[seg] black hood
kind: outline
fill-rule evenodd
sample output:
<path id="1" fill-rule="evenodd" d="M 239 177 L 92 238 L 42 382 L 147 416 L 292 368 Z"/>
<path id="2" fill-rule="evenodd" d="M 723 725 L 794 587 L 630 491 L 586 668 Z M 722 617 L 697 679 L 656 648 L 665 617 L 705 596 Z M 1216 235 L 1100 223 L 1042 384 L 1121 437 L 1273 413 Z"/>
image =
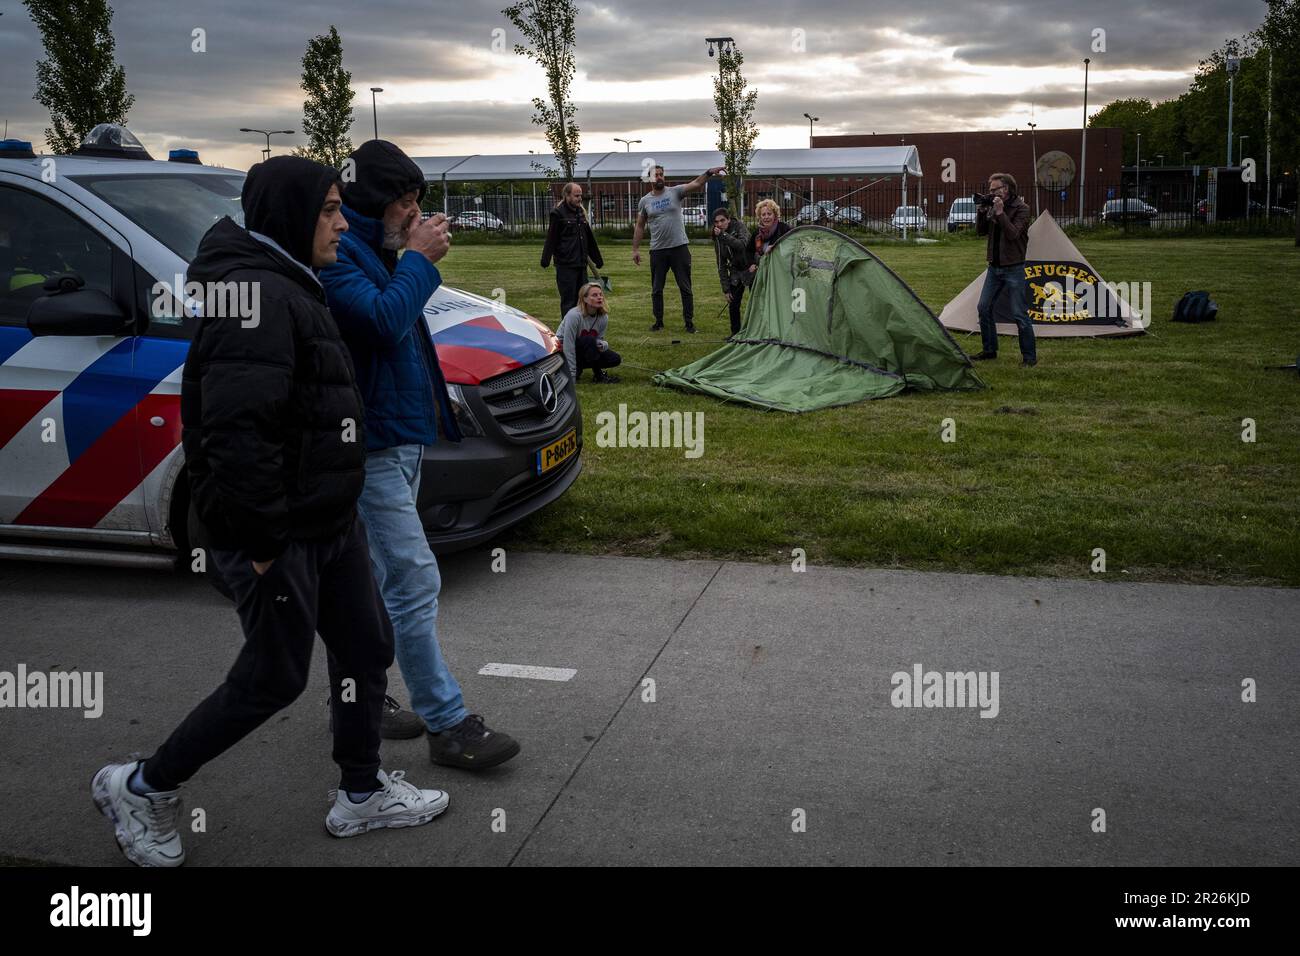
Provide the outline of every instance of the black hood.
<path id="1" fill-rule="evenodd" d="M 312 252 L 317 222 L 330 186 L 336 184 L 342 185 L 338 171 L 309 159 L 291 156 L 278 156 L 253 166 L 245 179 L 241 199 L 246 228 L 272 238 L 294 259 L 308 269 L 312 268 Z"/>
<path id="2" fill-rule="evenodd" d="M 407 192 L 417 191 L 417 201 L 423 199 L 427 188 L 423 172 L 401 149 L 391 142 L 376 139 L 368 141 L 354 151 L 350 157 L 355 164 L 355 180 L 343 184 L 343 200 L 349 207 L 362 215 L 377 220 L 382 219 L 386 207 Z"/>
<path id="3" fill-rule="evenodd" d="M 233 272 L 241 270 L 271 271 L 287 276 L 301 284 L 310 294 L 323 301 L 324 297 L 322 288 L 311 272 L 298 263 L 252 236 L 229 217 L 222 217 L 203 237 L 187 271 L 187 280 L 203 283 L 220 282 Z"/>

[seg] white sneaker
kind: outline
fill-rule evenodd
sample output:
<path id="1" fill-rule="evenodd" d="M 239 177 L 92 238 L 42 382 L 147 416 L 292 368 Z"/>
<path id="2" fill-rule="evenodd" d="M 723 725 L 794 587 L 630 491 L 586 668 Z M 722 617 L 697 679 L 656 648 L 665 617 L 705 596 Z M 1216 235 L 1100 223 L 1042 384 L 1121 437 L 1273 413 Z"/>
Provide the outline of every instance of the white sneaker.
<path id="1" fill-rule="evenodd" d="M 327 830 L 334 836 L 342 838 L 358 835 L 373 829 L 389 827 L 397 828 L 424 825 L 446 810 L 450 797 L 441 790 L 421 790 L 404 780 L 405 771 L 395 771 L 390 775 L 381 770 L 377 773 L 379 781 L 383 786 L 362 803 L 354 803 L 343 791 L 329 791 L 334 802 L 325 821 Z"/>
<path id="2" fill-rule="evenodd" d="M 128 860 L 140 866 L 177 867 L 184 863 L 185 854 L 176 825 L 181 805 L 180 790 L 152 792 L 145 796 L 138 795 L 129 789 L 127 782 L 141 762 L 137 760 L 126 763 L 107 765 L 97 772 L 92 781 L 92 798 L 96 806 L 114 825 L 116 840 Z"/>

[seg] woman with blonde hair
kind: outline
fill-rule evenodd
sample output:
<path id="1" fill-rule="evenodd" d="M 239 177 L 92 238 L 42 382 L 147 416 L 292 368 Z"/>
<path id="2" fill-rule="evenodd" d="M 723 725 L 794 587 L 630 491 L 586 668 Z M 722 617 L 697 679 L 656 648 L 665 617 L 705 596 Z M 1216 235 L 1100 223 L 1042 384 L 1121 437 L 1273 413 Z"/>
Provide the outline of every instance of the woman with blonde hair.
<path id="1" fill-rule="evenodd" d="M 757 204 L 756 210 L 759 220 L 759 227 L 755 232 L 748 249 L 749 271 L 755 273 L 763 255 L 769 251 L 774 243 L 791 230 L 788 224 L 780 220 L 780 208 L 773 199 L 764 199 Z"/>
<path id="2" fill-rule="evenodd" d="M 557 331 L 570 375 L 576 383 L 584 368 L 592 368 L 594 383 L 617 383 L 619 378 L 609 374 L 604 370 L 621 364 L 621 357 L 610 348 L 604 337 L 607 328 L 608 318 L 603 289 L 598 282 L 586 283 L 579 289 L 577 304 L 566 313 Z"/>

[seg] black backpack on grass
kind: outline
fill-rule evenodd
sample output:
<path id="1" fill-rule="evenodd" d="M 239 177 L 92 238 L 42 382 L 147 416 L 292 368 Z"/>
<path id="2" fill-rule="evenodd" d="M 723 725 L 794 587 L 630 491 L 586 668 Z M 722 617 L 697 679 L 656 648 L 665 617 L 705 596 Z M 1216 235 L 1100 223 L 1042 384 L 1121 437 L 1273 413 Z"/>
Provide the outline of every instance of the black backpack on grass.
<path id="1" fill-rule="evenodd" d="M 1218 309 L 1217 303 L 1210 299 L 1209 293 L 1202 291 L 1193 291 L 1185 294 L 1177 304 L 1174 310 L 1172 321 L 1177 322 L 1207 322 L 1216 320 Z"/>

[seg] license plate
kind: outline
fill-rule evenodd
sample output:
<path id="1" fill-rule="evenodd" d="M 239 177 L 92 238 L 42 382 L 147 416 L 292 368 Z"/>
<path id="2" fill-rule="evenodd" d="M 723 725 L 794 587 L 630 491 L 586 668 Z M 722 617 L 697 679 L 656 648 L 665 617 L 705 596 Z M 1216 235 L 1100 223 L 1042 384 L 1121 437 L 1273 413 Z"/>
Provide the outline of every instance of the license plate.
<path id="1" fill-rule="evenodd" d="M 576 429 L 570 431 L 560 439 L 536 451 L 536 466 L 538 476 L 543 474 L 564 462 L 577 451 Z"/>

